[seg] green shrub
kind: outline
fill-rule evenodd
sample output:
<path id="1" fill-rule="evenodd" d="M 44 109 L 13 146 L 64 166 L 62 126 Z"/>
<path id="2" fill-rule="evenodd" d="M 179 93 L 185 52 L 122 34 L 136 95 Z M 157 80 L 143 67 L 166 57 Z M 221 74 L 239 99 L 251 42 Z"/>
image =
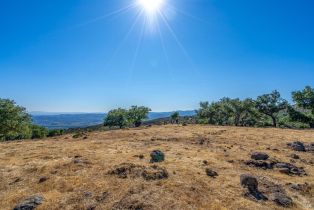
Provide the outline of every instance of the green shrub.
<path id="1" fill-rule="evenodd" d="M 32 128 L 32 139 L 37 139 L 46 138 L 48 134 L 48 129 L 47 129 L 44 127 L 36 125 L 33 125 Z"/>

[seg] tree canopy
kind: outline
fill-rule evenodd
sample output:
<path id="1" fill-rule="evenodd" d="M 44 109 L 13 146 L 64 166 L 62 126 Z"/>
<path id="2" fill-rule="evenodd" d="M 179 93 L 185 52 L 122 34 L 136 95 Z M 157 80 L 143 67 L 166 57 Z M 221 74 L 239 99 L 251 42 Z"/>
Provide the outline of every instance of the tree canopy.
<path id="1" fill-rule="evenodd" d="M 259 95 L 256 101 L 256 107 L 258 110 L 260 112 L 268 116 L 272 119 L 273 125 L 275 128 L 277 125 L 277 114 L 282 110 L 286 109 L 288 104 L 287 101 L 282 98 L 281 97 L 280 93 L 276 90 L 269 94 L 265 94 L 260 96 Z"/>
<path id="2" fill-rule="evenodd" d="M 13 100 L 5 99 L 0 99 L 0 139 L 5 140 L 21 139 L 25 138 L 29 138 L 32 136 L 31 125 L 31 119 L 25 108 L 17 105 L 16 104 Z"/>

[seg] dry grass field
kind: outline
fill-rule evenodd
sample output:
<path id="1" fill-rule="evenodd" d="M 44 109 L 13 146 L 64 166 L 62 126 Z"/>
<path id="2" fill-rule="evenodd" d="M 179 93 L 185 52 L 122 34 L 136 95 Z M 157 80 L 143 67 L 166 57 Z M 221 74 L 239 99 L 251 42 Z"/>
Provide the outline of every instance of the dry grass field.
<path id="1" fill-rule="evenodd" d="M 314 130 L 296 130 L 264 128 L 245 128 L 190 125 L 186 126 L 176 125 L 166 125 L 102 132 L 93 132 L 76 139 L 69 135 L 36 141 L 24 141 L 0 143 L 0 204 L 1 210 L 13 209 L 17 204 L 29 196 L 38 195 L 43 196 L 44 202 L 36 208 L 41 210 L 58 209 L 76 209 L 80 210 L 105 209 L 153 209 L 170 210 L 227 209 L 235 210 L 284 209 L 273 201 L 267 200 L 256 201 L 245 194 L 246 190 L 240 186 L 240 174 L 248 173 L 279 187 L 293 200 L 293 205 L 288 209 L 314 209 L 314 152 L 295 152 L 286 144 L 297 140 L 308 144 L 314 141 Z M 250 154 L 255 151 L 267 153 L 272 160 L 294 164 L 298 167 L 303 167 L 307 175 L 298 176 L 285 174 L 276 169 L 263 169 L 246 165 L 244 161 L 251 160 Z M 150 152 L 157 149 L 165 153 L 165 161 L 160 163 L 150 163 Z M 205 171 L 207 167 L 219 173 L 216 178 L 208 177 Z M 164 169 L 168 172 L 168 177 L 156 176 L 156 171 Z M 301 185 L 301 189 L 292 189 L 290 183 Z M 267 190 L 261 181 L 261 191 L 267 194 Z M 291 159 L 290 154 L 297 154 L 300 159 Z M 129 167 L 125 172 L 120 167 Z"/>

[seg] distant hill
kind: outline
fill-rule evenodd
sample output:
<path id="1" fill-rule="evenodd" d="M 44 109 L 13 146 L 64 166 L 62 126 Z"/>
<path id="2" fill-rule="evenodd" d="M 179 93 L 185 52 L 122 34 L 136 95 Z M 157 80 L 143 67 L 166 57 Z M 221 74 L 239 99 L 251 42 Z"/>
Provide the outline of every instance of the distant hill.
<path id="1" fill-rule="evenodd" d="M 45 127 L 49 129 L 61 129 L 78 128 L 82 128 L 102 124 L 104 119 L 106 115 L 105 113 L 59 113 L 33 112 L 29 114 L 31 114 L 34 124 L 40 125 Z M 149 120 L 152 120 L 162 118 L 166 118 L 170 116 L 173 112 L 149 112 Z M 191 116 L 195 115 L 195 111 L 178 111 L 180 114 L 180 116 Z"/>

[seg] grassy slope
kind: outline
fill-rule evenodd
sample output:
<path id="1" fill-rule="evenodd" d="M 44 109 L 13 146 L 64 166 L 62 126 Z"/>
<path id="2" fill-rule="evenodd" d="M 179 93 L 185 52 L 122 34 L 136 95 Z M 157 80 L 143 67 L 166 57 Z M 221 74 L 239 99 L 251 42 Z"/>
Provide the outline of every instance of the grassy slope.
<path id="1" fill-rule="evenodd" d="M 303 161 L 314 161 L 314 155 L 310 153 L 298 153 L 302 160 L 297 160 L 296 165 L 304 167 L 309 176 L 303 177 L 294 177 L 282 174 L 275 170 L 262 170 L 244 166 L 242 160 L 249 160 L 249 154 L 253 151 L 265 151 L 272 157 L 282 161 L 289 162 L 292 151 L 285 145 L 289 142 L 299 140 L 306 142 L 314 142 L 314 130 L 287 130 L 279 129 L 220 127 L 194 125 L 186 126 L 168 125 L 145 128 L 88 133 L 88 139 L 74 139 L 69 135 L 37 141 L 12 142 L 0 144 L 0 205 L 3 210 L 12 209 L 16 203 L 28 196 L 36 194 L 42 194 L 46 201 L 37 209 L 86 209 L 92 205 L 99 209 L 110 209 L 114 206 L 141 206 L 145 209 L 245 209 L 281 209 L 271 201 L 255 202 L 243 197 L 243 190 L 239 183 L 239 176 L 243 173 L 251 173 L 258 176 L 264 176 L 276 183 L 283 185 L 288 193 L 294 200 L 294 206 L 290 209 L 309 209 L 314 207 L 314 166 Z M 123 163 L 133 163 L 149 167 L 149 152 L 158 148 L 166 153 L 166 161 L 157 165 L 167 168 L 170 178 L 157 181 L 146 181 L 141 178 L 133 178 L 121 179 L 107 173 L 113 166 Z M 308 194 L 302 195 L 288 189 L 285 184 L 290 182 L 302 184 L 308 182 L 313 188 Z M 218 172 L 219 176 L 215 179 L 208 177 L 205 173 L 205 167 L 209 167 Z M 39 184 L 38 180 L 45 175 L 49 180 Z M 73 162 L 75 156 L 80 156 L 81 163 L 77 164 Z M 267 150 L 267 147 L 280 149 L 279 151 Z M 144 154 L 144 159 L 139 159 L 136 155 Z M 203 165 L 204 160 L 208 161 L 208 166 Z M 90 192 L 91 196 L 86 196 L 86 192 Z M 205 144 L 199 144 L 203 139 Z"/>

